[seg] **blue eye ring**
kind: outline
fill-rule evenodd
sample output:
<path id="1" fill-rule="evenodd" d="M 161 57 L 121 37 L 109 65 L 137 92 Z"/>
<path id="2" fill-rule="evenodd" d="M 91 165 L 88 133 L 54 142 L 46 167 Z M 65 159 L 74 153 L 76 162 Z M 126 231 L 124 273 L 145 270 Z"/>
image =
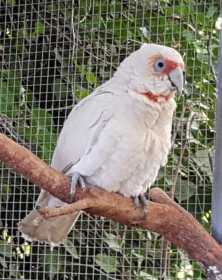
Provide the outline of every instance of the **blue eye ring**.
<path id="1" fill-rule="evenodd" d="M 162 59 L 158 59 L 155 63 L 154 65 L 155 71 L 160 72 L 165 68 L 165 61 Z"/>

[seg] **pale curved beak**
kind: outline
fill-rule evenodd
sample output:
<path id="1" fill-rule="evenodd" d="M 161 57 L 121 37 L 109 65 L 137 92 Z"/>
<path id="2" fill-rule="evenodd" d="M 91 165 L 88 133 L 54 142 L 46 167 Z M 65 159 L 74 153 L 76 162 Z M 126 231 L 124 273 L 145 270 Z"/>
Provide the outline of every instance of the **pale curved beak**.
<path id="1" fill-rule="evenodd" d="M 174 86 L 177 90 L 180 95 L 181 94 L 183 90 L 184 84 L 184 73 L 182 69 L 178 67 L 178 68 L 175 69 L 170 72 L 168 78 L 169 76 L 169 79 L 173 87 Z"/>

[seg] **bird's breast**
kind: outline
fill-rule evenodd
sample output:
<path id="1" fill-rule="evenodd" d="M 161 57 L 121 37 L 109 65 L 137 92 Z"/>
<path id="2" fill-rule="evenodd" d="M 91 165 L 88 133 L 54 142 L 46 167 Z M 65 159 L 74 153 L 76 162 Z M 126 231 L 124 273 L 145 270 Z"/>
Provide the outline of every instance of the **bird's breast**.
<path id="1" fill-rule="evenodd" d="M 171 145 L 171 132 L 173 111 L 164 110 L 159 114 L 152 110 L 147 115 L 140 114 L 141 110 L 137 110 L 134 114 L 128 114 L 126 119 L 125 116 L 117 118 L 109 132 L 111 132 L 120 135 L 115 148 L 111 156 L 110 156 L 90 179 L 90 183 L 100 186 L 110 191 L 114 191 L 119 192 L 126 196 L 132 196 L 137 195 L 153 184 L 157 176 L 159 170 L 161 166 L 165 165 Z"/>

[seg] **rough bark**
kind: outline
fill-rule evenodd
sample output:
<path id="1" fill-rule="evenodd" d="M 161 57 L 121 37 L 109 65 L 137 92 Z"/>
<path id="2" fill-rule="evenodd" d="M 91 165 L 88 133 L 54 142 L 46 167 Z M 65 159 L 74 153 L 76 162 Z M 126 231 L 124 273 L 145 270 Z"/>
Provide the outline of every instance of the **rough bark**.
<path id="1" fill-rule="evenodd" d="M 105 217 L 126 225 L 144 228 L 158 233 L 162 235 L 168 240 L 184 250 L 188 253 L 190 257 L 202 263 L 206 269 L 210 272 L 210 279 L 222 279 L 222 248 L 198 222 L 195 218 L 167 196 L 160 188 L 153 188 L 150 193 L 151 201 L 148 206 L 146 216 L 141 209 L 136 208 L 132 200 L 124 197 L 116 193 L 110 193 L 97 187 L 90 186 L 84 191 L 78 187 L 73 201 L 78 201 L 67 208 L 66 211 L 72 211 L 72 207 L 84 210 L 93 215 L 97 215 Z M 17 144 L 4 135 L 0 134 L 0 160 L 20 174 L 62 200 L 71 203 L 69 195 L 69 181 L 67 177 L 49 166 L 25 148 Z M 44 216 L 53 215 L 53 210 L 45 209 Z"/>

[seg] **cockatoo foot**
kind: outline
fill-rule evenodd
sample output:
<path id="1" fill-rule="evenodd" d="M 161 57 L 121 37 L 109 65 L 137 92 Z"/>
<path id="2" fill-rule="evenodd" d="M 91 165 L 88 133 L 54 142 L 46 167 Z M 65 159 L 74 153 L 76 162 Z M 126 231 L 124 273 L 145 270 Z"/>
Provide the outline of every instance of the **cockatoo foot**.
<path id="1" fill-rule="evenodd" d="M 83 178 L 80 174 L 81 173 L 75 172 L 69 177 L 71 177 L 70 190 L 70 197 L 73 198 L 76 191 L 76 189 L 77 185 L 84 189 L 86 188 L 86 185 Z"/>
<path id="2" fill-rule="evenodd" d="M 142 208 L 144 212 L 144 214 L 147 214 L 148 210 L 147 209 L 148 203 L 149 205 L 149 200 L 148 193 L 142 193 L 139 195 L 132 198 L 134 198 L 134 202 L 137 208 Z"/>
<path id="3" fill-rule="evenodd" d="M 62 171 L 62 172 L 70 178 L 70 199 L 72 200 L 76 191 L 76 189 L 77 185 L 84 189 L 85 187 L 86 189 L 86 185 L 83 178 L 80 174 L 80 173 L 76 171 L 72 173 L 70 172 L 69 174 L 70 169 L 73 167 L 74 163 L 72 162 L 68 163 Z"/>

